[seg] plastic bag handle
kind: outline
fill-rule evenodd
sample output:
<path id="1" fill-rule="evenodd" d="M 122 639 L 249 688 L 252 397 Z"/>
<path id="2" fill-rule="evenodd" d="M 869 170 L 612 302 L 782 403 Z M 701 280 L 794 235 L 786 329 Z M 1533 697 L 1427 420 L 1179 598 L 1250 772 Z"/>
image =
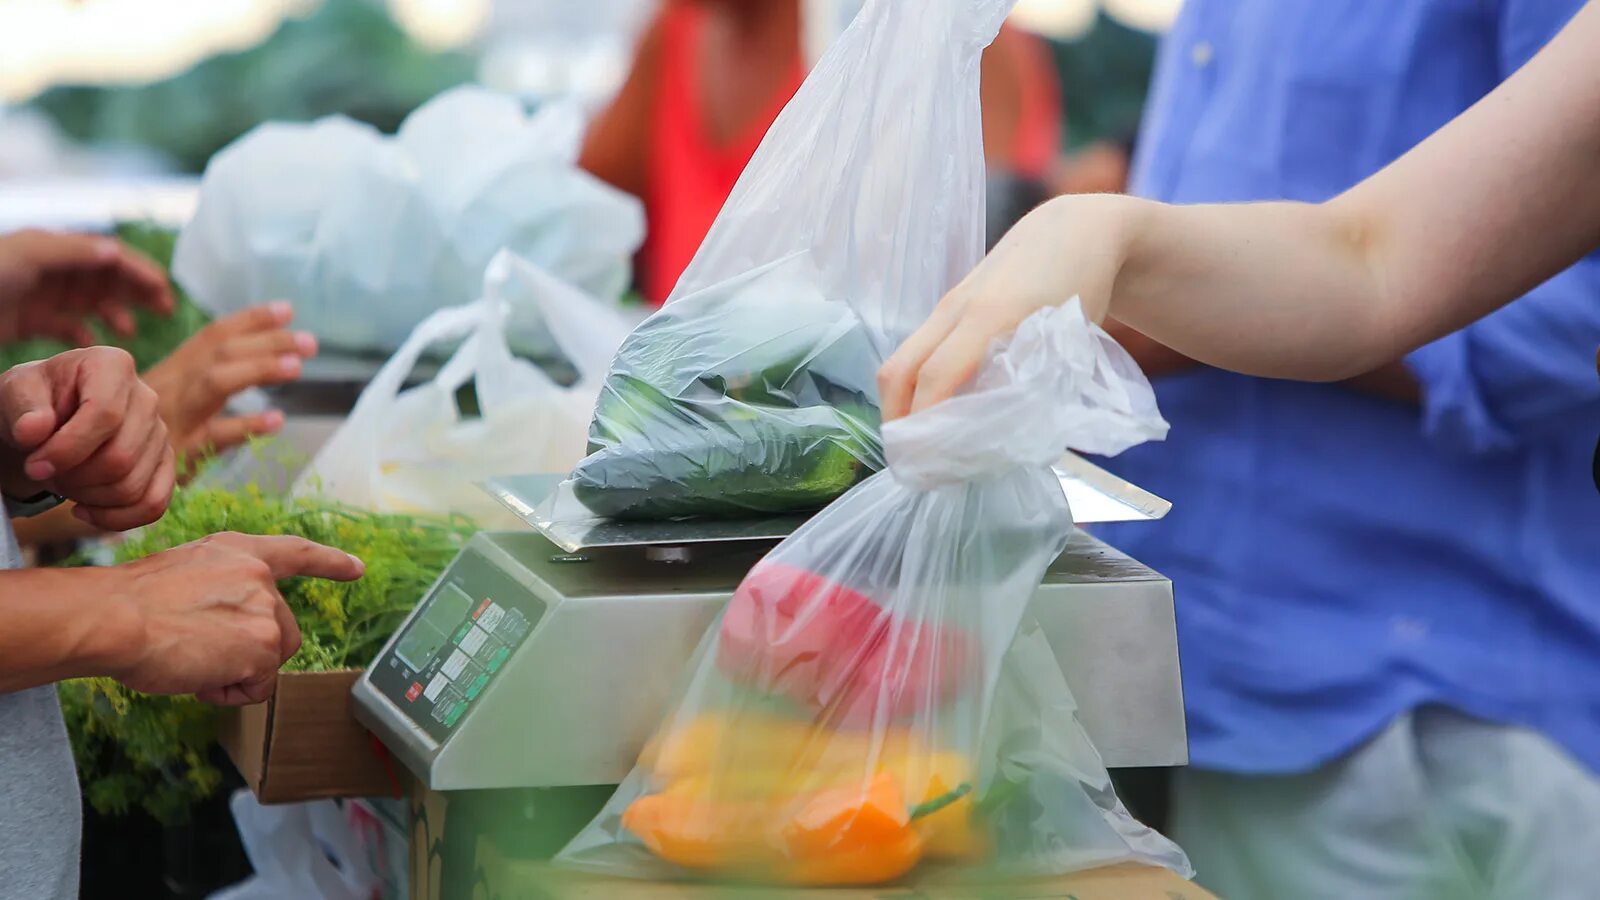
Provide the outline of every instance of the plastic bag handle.
<path id="1" fill-rule="evenodd" d="M 622 319 L 594 298 L 542 268 L 508 251 L 502 251 L 491 261 L 486 278 L 489 296 L 497 295 L 502 284 L 514 274 L 534 288 L 527 294 L 553 337 L 556 347 L 579 374 L 577 387 L 588 388 L 608 375 L 614 356 L 630 330 Z"/>
<path id="2" fill-rule="evenodd" d="M 468 336 L 468 343 L 455 353 L 435 380 L 447 384 L 450 378 L 457 378 L 452 388 L 458 388 L 471 373 L 464 350 L 476 342 L 484 326 L 504 321 L 504 305 L 498 300 L 486 298 L 466 305 L 438 310 L 420 324 L 374 377 L 350 413 L 351 418 L 376 405 L 388 405 L 396 399 L 403 388 L 406 380 L 427 350 L 442 343 Z"/>

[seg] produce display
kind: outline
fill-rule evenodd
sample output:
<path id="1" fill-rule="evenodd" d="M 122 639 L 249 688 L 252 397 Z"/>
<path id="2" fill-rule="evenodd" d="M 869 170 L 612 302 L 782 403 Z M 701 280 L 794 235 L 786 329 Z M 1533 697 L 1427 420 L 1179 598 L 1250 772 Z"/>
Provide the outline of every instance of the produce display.
<path id="1" fill-rule="evenodd" d="M 136 332 L 130 337 L 122 337 L 111 332 L 99 322 L 90 322 L 99 343 L 119 347 L 129 352 L 141 372 L 163 359 L 208 322 L 210 317 L 195 305 L 183 291 L 173 284 L 175 307 L 170 316 L 139 308 L 133 309 Z M 143 222 L 124 222 L 116 226 L 115 235 L 123 242 L 169 271 L 177 237 L 177 232 L 155 224 Z M 0 371 L 22 363 L 46 358 L 72 348 L 65 343 L 46 339 L 32 339 L 0 348 Z"/>
<path id="2" fill-rule="evenodd" d="M 326 671 L 366 666 L 475 529 L 463 519 L 439 520 L 367 512 L 314 498 L 269 495 L 253 485 L 237 491 L 195 486 L 179 489 L 166 516 L 115 550 L 116 562 L 133 561 L 220 531 L 296 535 L 346 550 L 367 562 L 366 576 L 348 584 L 300 578 L 283 581 L 279 586 L 303 633 L 303 647 L 285 666 L 286 671 Z M 136 693 L 109 679 L 71 680 L 60 685 L 60 694 L 86 799 L 100 812 L 120 814 L 139 807 L 163 822 L 183 819 L 192 804 L 212 794 L 221 777 L 210 761 L 217 710 L 190 697 L 161 697 Z"/>
<path id="3" fill-rule="evenodd" d="M 846 303 L 826 298 L 805 282 L 771 271 L 670 304 L 637 328 L 621 346 L 597 403 L 590 433 L 590 455 L 571 473 L 574 495 L 596 515 L 625 520 L 747 516 L 819 509 L 882 465 L 875 383 L 878 357 L 864 327 Z"/>

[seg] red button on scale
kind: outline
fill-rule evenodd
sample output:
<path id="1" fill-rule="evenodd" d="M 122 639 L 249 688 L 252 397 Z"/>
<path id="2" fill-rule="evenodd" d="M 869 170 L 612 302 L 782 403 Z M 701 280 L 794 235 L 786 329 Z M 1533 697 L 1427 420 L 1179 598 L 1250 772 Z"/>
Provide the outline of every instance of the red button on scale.
<path id="1" fill-rule="evenodd" d="M 413 702 L 420 696 L 423 690 L 423 685 L 419 682 L 414 682 L 412 686 L 407 691 L 405 696 L 408 701 Z"/>
<path id="2" fill-rule="evenodd" d="M 485 598 L 477 609 L 473 612 L 472 617 L 476 621 L 483 614 L 491 604 L 491 599 Z"/>

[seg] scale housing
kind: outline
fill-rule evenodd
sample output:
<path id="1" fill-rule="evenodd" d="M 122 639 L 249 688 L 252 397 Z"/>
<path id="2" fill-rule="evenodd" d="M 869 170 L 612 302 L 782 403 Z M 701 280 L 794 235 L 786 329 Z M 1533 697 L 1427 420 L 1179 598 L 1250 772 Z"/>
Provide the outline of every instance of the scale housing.
<path id="1" fill-rule="evenodd" d="M 747 571 L 804 517 L 738 522 L 558 523 L 551 514 L 565 501 L 556 476 L 520 476 L 492 481 L 484 487 L 529 521 L 534 531 L 480 533 L 472 538 L 353 687 L 355 715 L 431 790 L 444 791 L 615 785 L 622 780 L 670 704 L 694 650 Z M 1083 725 L 1109 767 L 1166 767 L 1188 762 L 1171 581 L 1080 530 L 1047 572 L 1032 606 L 1074 692 Z M 1170 505 L 1072 456 L 1057 468 L 1078 522 L 1160 517 Z"/>

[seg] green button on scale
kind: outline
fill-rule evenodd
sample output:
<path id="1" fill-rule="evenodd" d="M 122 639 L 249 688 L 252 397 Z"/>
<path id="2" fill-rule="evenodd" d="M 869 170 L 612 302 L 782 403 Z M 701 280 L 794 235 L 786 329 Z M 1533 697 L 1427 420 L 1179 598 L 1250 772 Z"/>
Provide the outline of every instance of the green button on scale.
<path id="1" fill-rule="evenodd" d="M 445 718 L 444 725 L 448 728 L 453 728 L 467 709 L 466 703 L 457 703 L 450 711 Z"/>
<path id="2" fill-rule="evenodd" d="M 506 660 L 510 652 L 509 648 L 501 647 L 493 655 L 488 662 L 487 667 L 489 672 L 493 673 L 499 670 Z"/>
<path id="3" fill-rule="evenodd" d="M 470 684 L 466 690 L 466 698 L 469 700 L 474 700 L 486 686 L 489 679 L 488 672 L 480 675 Z"/>
<path id="4" fill-rule="evenodd" d="M 455 644 L 460 644 L 470 632 L 472 625 L 471 620 L 463 623 L 455 634 L 453 639 Z"/>

